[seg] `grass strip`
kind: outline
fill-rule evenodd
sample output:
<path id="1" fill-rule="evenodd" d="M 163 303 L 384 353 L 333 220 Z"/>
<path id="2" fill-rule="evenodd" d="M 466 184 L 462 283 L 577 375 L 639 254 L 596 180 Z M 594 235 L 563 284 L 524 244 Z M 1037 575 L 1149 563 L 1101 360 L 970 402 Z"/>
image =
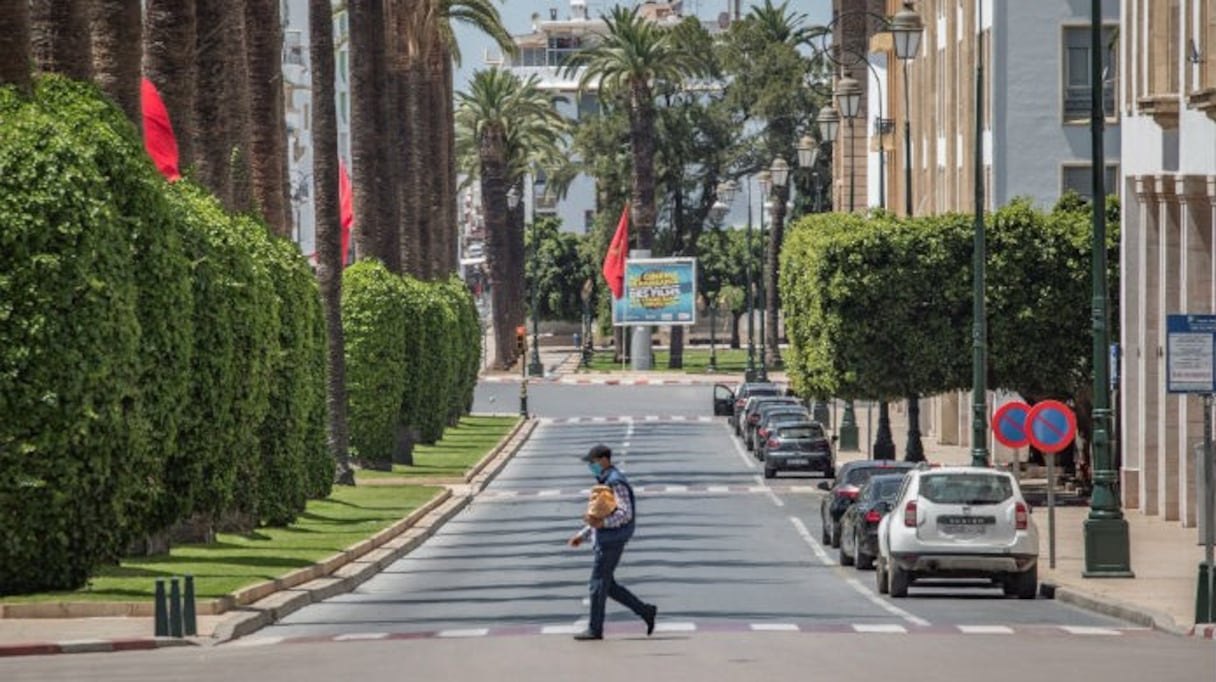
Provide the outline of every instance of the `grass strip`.
<path id="1" fill-rule="evenodd" d="M 669 370 L 667 366 L 669 362 L 670 352 L 666 350 L 657 350 L 654 354 L 654 372 L 681 372 L 691 374 L 708 374 L 710 350 L 706 348 L 685 349 L 683 355 L 683 369 Z M 716 373 L 744 373 L 747 365 L 747 349 L 734 349 L 724 346 L 716 349 Z M 621 363 L 614 363 L 612 351 L 601 351 L 594 354 L 589 371 L 620 371 L 622 367 Z M 759 363 L 759 356 L 755 359 Z"/>
<path id="2" fill-rule="evenodd" d="M 460 477 L 478 462 L 509 433 L 519 420 L 518 416 L 466 416 L 461 419 L 457 427 L 446 429 L 443 439 L 432 445 L 421 444 L 414 447 L 414 465 L 393 465 L 392 472 L 384 471 L 359 470 L 357 478 L 383 478 Z"/>

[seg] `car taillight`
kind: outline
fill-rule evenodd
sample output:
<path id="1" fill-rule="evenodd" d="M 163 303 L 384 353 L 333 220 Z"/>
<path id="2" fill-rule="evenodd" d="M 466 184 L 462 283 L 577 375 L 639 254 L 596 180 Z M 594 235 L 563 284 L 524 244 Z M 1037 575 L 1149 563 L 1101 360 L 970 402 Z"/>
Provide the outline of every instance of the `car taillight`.
<path id="1" fill-rule="evenodd" d="M 859 488 L 852 486 L 844 486 L 837 490 L 837 496 L 853 499 L 856 499 L 859 492 Z"/>
<path id="2" fill-rule="evenodd" d="M 915 527 L 917 524 L 917 504 L 915 500 L 910 500 L 906 505 L 904 509 L 904 525 L 908 527 Z"/>
<path id="3" fill-rule="evenodd" d="M 1028 526 L 1028 510 L 1025 504 L 1018 502 L 1015 507 L 1015 524 L 1017 530 L 1026 530 Z"/>
<path id="4" fill-rule="evenodd" d="M 758 428 L 758 432 L 761 438 L 764 439 L 768 437 L 768 429 L 763 427 Z"/>
<path id="5" fill-rule="evenodd" d="M 745 399 L 737 399 L 735 404 L 736 408 L 742 408 L 745 404 Z"/>
<path id="6" fill-rule="evenodd" d="M 775 439 L 769 439 L 766 443 L 766 447 L 770 449 L 778 449 L 780 446 L 780 441 L 774 438 Z"/>
<path id="7" fill-rule="evenodd" d="M 871 509 L 867 512 L 864 519 L 867 523 L 877 523 L 881 521 L 882 515 L 876 510 Z"/>

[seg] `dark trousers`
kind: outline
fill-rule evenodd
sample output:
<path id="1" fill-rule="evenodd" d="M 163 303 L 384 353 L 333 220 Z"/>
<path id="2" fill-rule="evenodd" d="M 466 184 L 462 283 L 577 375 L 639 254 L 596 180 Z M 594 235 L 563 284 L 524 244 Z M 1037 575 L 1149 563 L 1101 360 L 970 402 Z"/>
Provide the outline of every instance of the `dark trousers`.
<path id="1" fill-rule="evenodd" d="M 640 617 L 644 617 L 646 605 L 627 589 L 615 581 L 614 573 L 627 543 L 615 543 L 604 545 L 596 543 L 594 550 L 594 562 L 589 585 L 591 606 L 588 630 L 602 635 L 606 601 L 609 597 L 628 608 Z"/>

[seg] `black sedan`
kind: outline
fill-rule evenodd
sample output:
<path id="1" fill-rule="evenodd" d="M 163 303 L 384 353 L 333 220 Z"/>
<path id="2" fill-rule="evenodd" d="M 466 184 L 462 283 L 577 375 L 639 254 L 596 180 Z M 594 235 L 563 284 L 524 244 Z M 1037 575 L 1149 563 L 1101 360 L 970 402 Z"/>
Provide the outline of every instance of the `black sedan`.
<path id="1" fill-rule="evenodd" d="M 830 444 L 824 433 L 822 425 L 816 422 L 803 421 L 801 422 L 781 422 L 770 435 L 765 444 L 764 473 L 765 478 L 774 478 L 779 471 L 817 472 L 831 478 L 834 468 L 834 462 Z"/>
<path id="2" fill-rule="evenodd" d="M 877 530 L 882 517 L 889 511 L 903 483 L 905 474 L 873 475 L 860 490 L 856 503 L 849 506 L 841 518 L 840 527 L 840 564 L 846 566 L 855 564 L 858 569 L 871 568 L 878 553 Z"/>
<path id="3" fill-rule="evenodd" d="M 830 492 L 821 502 L 821 517 L 823 521 L 822 542 L 834 548 L 840 547 L 840 520 L 846 510 L 856 500 L 862 485 L 875 475 L 906 472 L 916 467 L 916 463 L 887 460 L 858 460 L 846 463 L 838 470 L 835 482 L 830 486 L 826 481 L 819 484 L 819 488 Z"/>

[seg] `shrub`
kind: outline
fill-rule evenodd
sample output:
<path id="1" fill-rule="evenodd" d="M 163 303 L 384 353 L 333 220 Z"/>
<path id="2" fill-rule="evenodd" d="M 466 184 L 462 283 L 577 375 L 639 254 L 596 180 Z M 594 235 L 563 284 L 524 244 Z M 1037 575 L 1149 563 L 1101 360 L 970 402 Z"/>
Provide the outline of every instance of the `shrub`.
<path id="1" fill-rule="evenodd" d="M 405 284 L 402 278 L 391 273 L 378 261 L 364 260 L 348 268 L 343 275 L 342 312 L 346 349 L 346 375 L 348 402 L 348 422 L 351 448 L 365 465 L 384 468 L 390 464 L 401 419 L 402 387 L 407 385 L 406 357 L 401 351 L 406 345 L 407 321 L 405 308 L 401 303 L 406 299 Z"/>

